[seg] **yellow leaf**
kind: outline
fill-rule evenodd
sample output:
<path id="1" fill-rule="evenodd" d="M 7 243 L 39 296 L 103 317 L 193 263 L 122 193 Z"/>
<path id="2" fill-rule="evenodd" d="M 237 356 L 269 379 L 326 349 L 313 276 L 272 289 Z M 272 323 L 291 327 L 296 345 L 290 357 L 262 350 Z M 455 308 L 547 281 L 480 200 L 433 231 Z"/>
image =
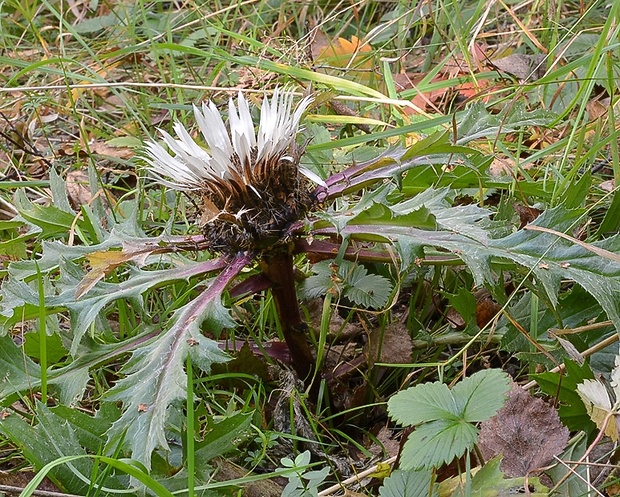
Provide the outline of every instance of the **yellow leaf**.
<path id="1" fill-rule="evenodd" d="M 392 470 L 392 466 L 387 463 L 381 463 L 381 462 L 376 465 L 375 470 L 371 473 L 367 475 L 368 477 L 375 478 L 383 479 L 391 475 Z"/>
<path id="2" fill-rule="evenodd" d="M 114 250 L 97 251 L 92 253 L 87 256 L 87 260 L 91 267 L 91 269 L 84 277 L 76 288 L 76 299 L 78 299 L 92 289 L 96 283 L 106 276 L 112 271 L 121 265 L 132 260 L 140 265 L 144 264 L 147 257 L 154 253 L 168 251 L 164 248 L 155 245 L 151 247 L 130 250 L 124 249 L 122 251 Z"/>
<path id="3" fill-rule="evenodd" d="M 371 46 L 353 35 L 350 41 L 344 38 L 339 38 L 321 51 L 315 60 L 320 63 L 335 67 L 371 70 L 373 66 Z"/>

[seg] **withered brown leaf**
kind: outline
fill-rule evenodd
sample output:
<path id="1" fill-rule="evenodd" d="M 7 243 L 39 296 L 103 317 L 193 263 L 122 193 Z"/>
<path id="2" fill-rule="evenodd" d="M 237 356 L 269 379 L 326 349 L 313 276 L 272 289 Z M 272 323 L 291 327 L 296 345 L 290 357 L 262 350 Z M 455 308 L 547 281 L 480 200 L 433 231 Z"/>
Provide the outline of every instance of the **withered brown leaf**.
<path id="1" fill-rule="evenodd" d="M 569 436 L 569 431 L 560 421 L 555 409 L 540 399 L 533 397 L 517 385 L 512 386 L 506 404 L 490 419 L 482 423 L 479 438 L 479 446 L 486 461 L 499 454 L 503 454 L 501 469 L 508 477 L 518 477 L 525 476 L 532 471 L 547 466 L 566 446 Z"/>

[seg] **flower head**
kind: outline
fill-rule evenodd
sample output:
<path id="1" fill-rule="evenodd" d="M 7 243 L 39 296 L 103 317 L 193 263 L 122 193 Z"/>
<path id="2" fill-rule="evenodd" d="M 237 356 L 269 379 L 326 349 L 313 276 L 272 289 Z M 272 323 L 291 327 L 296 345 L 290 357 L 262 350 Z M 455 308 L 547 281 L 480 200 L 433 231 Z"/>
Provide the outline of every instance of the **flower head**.
<path id="1" fill-rule="evenodd" d="M 265 98 L 261 106 L 259 127 L 256 133 L 248 100 L 239 92 L 236 106 L 232 97 L 229 102 L 228 128 L 224 122 L 216 106 L 211 102 L 194 107 L 194 115 L 206 147 L 198 144 L 180 123 L 173 125 L 177 138 L 164 131 L 160 131 L 167 149 L 156 141 L 147 143 L 145 156 L 151 175 L 160 182 L 172 188 L 196 193 L 202 197 L 202 222 L 205 233 L 213 249 L 232 252 L 250 249 L 261 249 L 283 238 L 288 227 L 303 216 L 313 203 L 306 177 L 320 184 L 320 177 L 298 166 L 304 147 L 297 145 L 296 140 L 302 115 L 312 101 L 312 97 L 306 97 L 293 109 L 293 93 L 276 89 L 271 99 Z"/>

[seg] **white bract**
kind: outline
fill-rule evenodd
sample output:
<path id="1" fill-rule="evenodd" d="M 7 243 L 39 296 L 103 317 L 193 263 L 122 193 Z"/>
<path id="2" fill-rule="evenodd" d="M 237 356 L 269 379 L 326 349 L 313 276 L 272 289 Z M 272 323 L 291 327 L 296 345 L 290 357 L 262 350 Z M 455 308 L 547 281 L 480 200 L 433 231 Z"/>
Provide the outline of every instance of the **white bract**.
<path id="1" fill-rule="evenodd" d="M 240 91 L 236 107 L 232 96 L 229 101 L 228 124 L 227 128 L 214 102 L 203 103 L 200 107 L 194 105 L 194 116 L 208 148 L 201 147 L 190 135 L 183 125 L 177 122 L 174 126 L 177 138 L 162 130 L 160 132 L 170 152 L 157 142 L 146 143 L 146 157 L 151 175 L 159 182 L 178 190 L 200 190 L 213 181 L 241 180 L 251 188 L 252 171 L 260 167 L 269 170 L 269 165 L 282 160 L 294 161 L 293 157 L 287 155 L 293 146 L 298 132 L 301 117 L 313 99 L 305 96 L 292 111 L 293 93 L 276 88 L 271 99 L 265 98 L 261 106 L 259 127 L 256 134 L 248 102 Z M 318 176 L 302 167 L 298 167 L 299 171 L 317 184 L 325 184 Z"/>

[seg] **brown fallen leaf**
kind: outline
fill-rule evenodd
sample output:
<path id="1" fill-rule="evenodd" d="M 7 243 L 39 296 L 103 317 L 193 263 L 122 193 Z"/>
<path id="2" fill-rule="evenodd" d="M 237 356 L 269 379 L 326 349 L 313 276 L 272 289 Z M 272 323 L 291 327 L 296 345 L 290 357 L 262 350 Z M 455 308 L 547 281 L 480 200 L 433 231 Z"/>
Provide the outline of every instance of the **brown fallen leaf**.
<path id="1" fill-rule="evenodd" d="M 410 362 L 413 349 L 413 342 L 405 325 L 399 322 L 394 322 L 386 326 L 384 330 L 377 328 L 371 331 L 364 351 L 367 356 L 370 363 L 381 362 L 392 364 L 402 364 Z"/>
<path id="2" fill-rule="evenodd" d="M 479 328 L 483 328 L 493 321 L 502 307 L 494 300 L 489 291 L 485 289 L 482 289 L 476 292 L 476 322 Z"/>
<path id="3" fill-rule="evenodd" d="M 88 174 L 82 170 L 74 170 L 67 173 L 66 180 L 66 188 L 69 201 L 71 206 L 78 211 L 81 205 L 89 205 L 92 200 L 92 194 Z"/>
<path id="4" fill-rule="evenodd" d="M 604 181 L 599 184 L 599 188 L 600 188 L 604 191 L 608 192 L 612 192 L 616 188 L 614 179 L 609 179 L 611 180 Z"/>
<path id="5" fill-rule="evenodd" d="M 394 439 L 394 435 L 393 430 L 385 426 L 382 426 L 376 436 L 376 440 L 380 443 L 373 442 L 368 449 L 373 455 L 385 458 L 397 456 L 399 451 L 400 443 L 398 440 Z"/>
<path id="6" fill-rule="evenodd" d="M 479 447 L 486 460 L 503 453 L 501 469 L 508 477 L 521 477 L 546 466 L 564 449 L 568 441 L 569 431 L 560 421 L 556 410 L 542 400 L 532 396 L 517 385 L 513 385 L 505 405 L 490 419 L 482 423 L 479 438 Z"/>
<path id="7" fill-rule="evenodd" d="M 519 54 L 512 54 L 489 62 L 491 66 L 501 71 L 509 74 L 520 80 L 527 81 L 534 81 L 543 77 L 546 71 L 546 66 L 545 61 L 546 55 L 542 54 L 535 55 Z"/>
<path id="8" fill-rule="evenodd" d="M 128 147 L 122 146 L 118 146 L 112 145 L 110 141 L 105 141 L 97 140 L 89 144 L 91 152 L 96 154 L 101 155 L 123 159 L 127 159 L 132 157 L 135 155 L 135 151 Z"/>
<path id="9" fill-rule="evenodd" d="M 512 206 L 519 216 L 520 220 L 519 230 L 534 221 L 543 211 L 539 209 L 531 207 L 530 206 L 516 203 Z"/>

